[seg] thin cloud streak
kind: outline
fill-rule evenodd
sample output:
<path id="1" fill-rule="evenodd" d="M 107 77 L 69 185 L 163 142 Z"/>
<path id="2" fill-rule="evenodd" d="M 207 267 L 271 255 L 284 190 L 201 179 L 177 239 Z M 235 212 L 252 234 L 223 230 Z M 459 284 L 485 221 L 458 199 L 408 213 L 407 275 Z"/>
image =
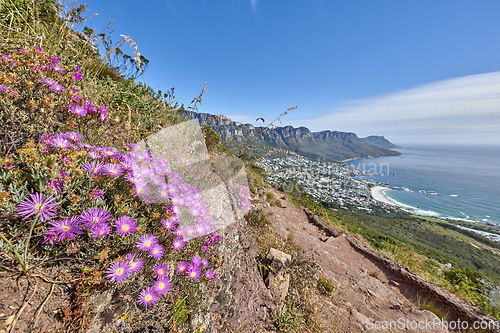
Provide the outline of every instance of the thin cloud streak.
<path id="1" fill-rule="evenodd" d="M 459 143 L 463 142 L 478 143 L 491 143 L 495 141 L 500 145 L 500 72 L 487 73 L 455 78 L 424 85 L 384 96 L 348 102 L 333 109 L 330 114 L 313 119 L 305 119 L 288 122 L 294 126 L 305 126 L 314 131 L 329 129 L 334 130 L 354 132 L 361 136 L 375 134 L 389 136 L 400 142 L 429 143 L 438 138 L 449 143 Z"/>
<path id="2" fill-rule="evenodd" d="M 254 11 L 258 8 L 257 7 L 258 0 L 250 0 L 252 7 Z"/>

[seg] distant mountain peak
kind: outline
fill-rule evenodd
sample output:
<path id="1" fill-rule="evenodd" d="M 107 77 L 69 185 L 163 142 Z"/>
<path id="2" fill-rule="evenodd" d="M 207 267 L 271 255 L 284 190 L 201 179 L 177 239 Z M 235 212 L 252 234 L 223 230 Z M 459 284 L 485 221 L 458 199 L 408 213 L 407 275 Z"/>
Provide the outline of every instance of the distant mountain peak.
<path id="1" fill-rule="evenodd" d="M 362 140 L 373 145 L 387 149 L 389 149 L 402 148 L 387 140 L 384 136 L 377 136 L 373 135 L 360 139 Z"/>

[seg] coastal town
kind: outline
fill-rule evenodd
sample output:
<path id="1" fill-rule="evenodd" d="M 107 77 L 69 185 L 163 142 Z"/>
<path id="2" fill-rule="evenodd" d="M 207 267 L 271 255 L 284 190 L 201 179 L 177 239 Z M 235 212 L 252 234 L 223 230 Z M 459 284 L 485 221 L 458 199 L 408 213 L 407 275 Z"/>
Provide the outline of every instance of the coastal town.
<path id="1" fill-rule="evenodd" d="M 357 168 L 350 164 L 316 160 L 297 155 L 262 160 L 258 163 L 268 174 L 268 182 L 273 185 L 288 192 L 298 192 L 305 193 L 314 199 L 320 202 L 343 208 L 372 212 L 376 208 L 381 208 L 387 211 L 401 211 L 412 212 L 409 208 L 401 207 L 392 202 L 383 194 L 384 190 L 389 189 L 389 185 L 377 183 L 363 178 L 374 174 Z M 462 226 L 460 220 L 449 220 L 459 228 L 475 232 L 493 241 L 500 242 L 500 235 L 496 232 L 488 232 Z M 471 221 L 463 220 L 467 223 Z"/>
<path id="2" fill-rule="evenodd" d="M 346 207 L 358 209 L 366 211 L 372 211 L 373 206 L 383 207 L 387 209 L 398 209 L 396 207 L 380 201 L 376 200 L 370 192 L 370 181 L 361 178 L 370 174 L 351 165 L 347 164 L 324 161 L 318 160 L 316 161 L 306 157 L 297 155 L 263 160 L 258 163 L 269 175 L 267 181 L 279 188 L 280 187 L 288 191 L 294 190 L 293 186 L 298 186 L 304 192 L 316 200 L 325 203 L 335 203 L 342 207 Z"/>

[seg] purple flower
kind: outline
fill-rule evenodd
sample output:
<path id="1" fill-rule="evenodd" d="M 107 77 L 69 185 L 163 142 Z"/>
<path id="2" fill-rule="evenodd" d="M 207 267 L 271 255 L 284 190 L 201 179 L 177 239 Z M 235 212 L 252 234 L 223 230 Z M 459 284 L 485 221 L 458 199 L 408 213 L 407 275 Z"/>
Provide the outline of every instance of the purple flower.
<path id="1" fill-rule="evenodd" d="M 79 73 L 72 73 L 72 74 L 76 81 L 82 80 L 82 75 Z"/>
<path id="2" fill-rule="evenodd" d="M 160 221 L 163 226 L 166 230 L 173 230 L 173 227 L 174 229 L 176 225 L 175 222 L 175 217 L 172 216 L 166 219 L 163 219 Z"/>
<path id="3" fill-rule="evenodd" d="M 39 51 L 39 52 L 44 53 L 44 51 L 41 47 L 35 46 L 34 48 Z"/>
<path id="4" fill-rule="evenodd" d="M 75 132 L 69 132 L 64 134 L 66 138 L 75 142 L 77 142 L 83 139 L 83 135 L 80 134 Z"/>
<path id="5" fill-rule="evenodd" d="M 110 267 L 106 270 L 107 274 L 107 277 L 110 282 L 113 282 L 122 283 L 126 281 L 130 274 L 129 262 L 125 261 L 118 261 L 120 262 L 116 262 L 112 263 Z"/>
<path id="6" fill-rule="evenodd" d="M 59 73 L 64 74 L 64 72 L 63 68 L 58 65 L 54 63 L 51 63 L 50 66 L 54 71 Z"/>
<path id="7" fill-rule="evenodd" d="M 182 226 L 178 226 L 174 232 L 174 236 L 175 235 L 179 237 L 182 237 L 183 235 L 184 230 Z"/>
<path id="8" fill-rule="evenodd" d="M 192 239 L 195 235 L 195 228 L 192 226 L 188 226 L 184 228 L 183 233 L 183 238 L 187 240 Z"/>
<path id="9" fill-rule="evenodd" d="M 55 148 L 59 148 L 65 150 L 72 147 L 72 145 L 70 141 L 61 136 L 58 136 L 52 140 L 51 145 Z"/>
<path id="10" fill-rule="evenodd" d="M 56 198 L 49 196 L 45 198 L 39 193 L 34 194 L 30 194 L 30 199 L 25 198 L 17 207 L 18 213 L 19 215 L 23 216 L 23 220 L 24 220 L 33 215 L 37 215 L 40 216 L 40 220 L 43 222 L 50 219 L 55 216 L 57 204 L 52 202 L 56 200 Z"/>
<path id="11" fill-rule="evenodd" d="M 59 63 L 60 62 L 60 58 L 56 56 L 55 56 L 51 59 L 53 63 Z"/>
<path id="12" fill-rule="evenodd" d="M 142 182 L 138 181 L 134 183 L 134 188 L 136 192 L 136 195 L 142 198 L 147 197 L 150 193 L 151 192 L 149 186 L 146 186 L 148 185 Z"/>
<path id="13" fill-rule="evenodd" d="M 104 194 L 103 196 L 104 192 L 103 191 L 97 188 L 95 188 L 92 192 L 92 196 L 95 201 L 98 197 L 99 198 L 102 200 L 104 200 Z"/>
<path id="14" fill-rule="evenodd" d="M 154 273 L 160 278 L 166 277 L 168 273 L 168 266 L 164 263 L 158 263 L 160 264 L 156 264 L 154 268 Z"/>
<path id="15" fill-rule="evenodd" d="M 100 116 L 100 120 L 103 122 L 105 119 L 109 120 L 108 110 L 105 108 L 101 106 L 99 109 Z"/>
<path id="16" fill-rule="evenodd" d="M 87 112 L 87 110 L 81 106 L 79 105 L 74 105 L 70 107 L 70 112 L 71 112 L 81 117 L 82 117 L 86 116 Z"/>
<path id="17" fill-rule="evenodd" d="M 0 87 L 0 91 L 4 91 L 8 89 L 8 88 L 5 84 L 1 84 Z"/>
<path id="18" fill-rule="evenodd" d="M 103 209 L 99 208 L 92 208 L 88 210 L 83 212 L 80 216 L 81 221 L 83 221 L 85 226 L 92 229 L 93 228 L 97 227 L 97 226 L 106 222 L 112 218 L 112 217 L 109 212 Z"/>
<path id="19" fill-rule="evenodd" d="M 58 237 L 57 233 L 56 233 L 52 231 L 48 230 L 44 233 L 45 235 L 45 237 L 42 243 L 43 244 L 47 244 L 47 243 L 52 247 L 55 243 L 57 241 Z"/>
<path id="20" fill-rule="evenodd" d="M 96 159 L 100 157 L 100 154 L 94 151 L 90 151 L 87 155 L 88 157 L 92 159 Z"/>
<path id="21" fill-rule="evenodd" d="M 52 188 L 54 188 L 59 194 L 62 193 L 63 183 L 64 185 L 64 180 L 59 178 L 55 178 L 57 179 L 49 180 L 46 183 L 47 187 Z"/>
<path id="22" fill-rule="evenodd" d="M 118 153 L 115 148 L 109 147 L 102 147 L 100 149 L 102 156 L 106 158 L 110 158 L 115 157 Z"/>
<path id="23" fill-rule="evenodd" d="M 206 280 L 207 279 L 217 279 L 217 275 L 212 270 L 208 269 L 207 269 L 205 273 Z"/>
<path id="24" fill-rule="evenodd" d="M 123 170 L 119 165 L 112 163 L 107 163 L 109 164 L 105 164 L 103 168 L 104 168 L 105 174 L 109 175 L 115 178 L 119 177 L 123 172 Z"/>
<path id="25" fill-rule="evenodd" d="M 58 234 L 58 240 L 61 241 L 65 239 L 74 239 L 76 236 L 76 234 L 84 234 L 81 230 L 80 223 L 78 217 L 73 216 L 70 218 L 64 218 L 59 221 L 55 221 L 51 222 L 51 226 L 52 226 L 49 230 Z"/>
<path id="26" fill-rule="evenodd" d="M 136 220 L 128 216 L 122 216 L 115 221 L 116 233 L 117 233 L 123 237 L 126 235 L 130 235 L 134 233 L 137 229 L 137 224 Z"/>
<path id="27" fill-rule="evenodd" d="M 125 260 L 127 260 L 129 264 L 130 270 L 134 273 L 138 273 L 143 268 L 144 264 L 144 263 L 143 259 L 139 257 L 136 260 L 136 254 L 134 253 L 130 253 L 125 256 Z"/>
<path id="28" fill-rule="evenodd" d="M 143 234 L 136 243 L 137 248 L 144 251 L 149 251 L 154 245 L 158 244 L 158 241 L 156 237 L 152 234 Z"/>
<path id="29" fill-rule="evenodd" d="M 138 299 L 138 303 L 142 305 L 145 310 L 146 308 L 146 310 L 158 301 L 158 297 L 151 287 L 150 287 L 143 289 L 140 294 Z"/>
<path id="30" fill-rule="evenodd" d="M 108 235 L 111 231 L 111 227 L 108 224 L 104 223 L 99 223 L 101 224 L 97 224 L 95 227 L 91 228 L 91 233 L 92 237 L 96 238 L 101 237 Z"/>
<path id="31" fill-rule="evenodd" d="M 159 245 L 161 244 L 156 244 L 152 246 L 152 247 L 149 251 L 149 255 L 154 259 L 159 259 L 162 257 L 163 257 L 165 251 L 164 250 L 163 246 Z"/>
<path id="32" fill-rule="evenodd" d="M 193 257 L 191 263 L 196 266 L 200 267 L 202 262 L 202 261 L 201 257 L 197 254 L 194 256 Z"/>
<path id="33" fill-rule="evenodd" d="M 159 295 L 164 295 L 168 293 L 171 289 L 172 285 L 169 278 L 167 277 L 163 277 L 165 278 L 160 278 L 153 286 L 154 291 Z"/>
<path id="34" fill-rule="evenodd" d="M 184 247 L 185 243 L 182 238 L 175 238 L 173 242 L 173 249 L 179 251 L 177 250 L 181 250 Z"/>
<path id="35" fill-rule="evenodd" d="M 75 67 L 75 71 L 80 72 L 78 71 L 82 71 L 81 70 L 80 66 L 76 65 Z"/>
<path id="36" fill-rule="evenodd" d="M 65 92 L 64 86 L 63 88 L 60 84 L 55 84 L 51 86 L 51 89 L 56 92 Z"/>
<path id="37" fill-rule="evenodd" d="M 198 281 L 201 275 L 201 272 L 200 267 L 192 264 L 190 265 L 189 266 L 187 270 L 188 278 L 188 279 L 194 281 Z"/>
<path id="38" fill-rule="evenodd" d="M 100 174 L 103 168 L 103 166 L 100 162 L 96 161 L 92 161 L 92 162 L 89 163 L 89 162 L 83 164 L 82 166 L 82 170 L 92 175 L 96 176 Z"/>
<path id="39" fill-rule="evenodd" d="M 51 144 L 54 139 L 54 136 L 47 134 L 43 134 L 40 138 L 40 142 L 44 144 Z"/>
<path id="40" fill-rule="evenodd" d="M 95 112 L 94 107 L 95 107 L 94 104 L 90 103 L 91 102 L 86 101 L 83 106 L 88 113 L 93 113 Z"/>
<path id="41" fill-rule="evenodd" d="M 183 261 L 182 261 L 178 264 L 177 269 L 177 273 L 182 274 L 186 273 L 189 267 L 189 264 L 187 262 Z"/>

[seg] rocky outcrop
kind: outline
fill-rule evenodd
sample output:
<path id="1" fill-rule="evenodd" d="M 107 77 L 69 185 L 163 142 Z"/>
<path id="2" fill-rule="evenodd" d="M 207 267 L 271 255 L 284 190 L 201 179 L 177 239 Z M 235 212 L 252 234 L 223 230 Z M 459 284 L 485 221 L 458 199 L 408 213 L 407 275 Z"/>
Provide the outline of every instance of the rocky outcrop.
<path id="1" fill-rule="evenodd" d="M 290 276 L 288 269 L 291 262 L 291 255 L 288 254 L 273 248 L 271 248 L 266 258 L 266 266 L 263 267 L 266 273 L 264 279 L 266 285 L 270 291 L 276 303 L 284 300 L 288 292 L 290 281 Z"/>
<path id="2" fill-rule="evenodd" d="M 445 310 L 453 317 L 467 322 L 471 324 L 477 322 L 482 323 L 481 327 L 494 328 L 492 329 L 485 329 L 484 332 L 500 332 L 500 323 L 493 318 L 483 313 L 472 306 L 466 304 L 454 295 L 447 291 L 426 280 L 417 274 L 402 265 L 370 248 L 354 237 L 346 234 L 345 238 L 353 248 L 364 255 L 369 259 L 379 264 L 402 281 L 413 289 L 417 291 L 419 296 L 433 301 L 435 305 Z M 304 210 L 310 222 L 326 232 L 325 234 L 337 237 L 344 235 L 331 226 L 329 226 L 316 215 L 304 207 Z"/>
<path id="3" fill-rule="evenodd" d="M 249 124 L 243 125 L 239 125 L 224 116 L 214 116 L 209 114 L 184 111 L 181 113 L 185 119 L 197 119 L 203 125 L 210 127 L 220 135 L 222 140 L 233 140 L 239 143 L 251 142 L 254 145 L 263 145 L 286 149 L 312 158 L 320 158 L 339 161 L 356 158 L 397 155 L 401 153 L 373 145 L 362 140 L 353 133 L 331 131 L 311 132 L 308 128 L 304 127 L 295 128 L 291 126 L 278 127 L 274 128 L 256 127 Z"/>
<path id="4" fill-rule="evenodd" d="M 272 317 L 275 306 L 269 291 L 266 287 L 257 267 L 255 259 L 259 253 L 257 244 L 246 224 L 246 220 L 242 219 L 221 231 L 223 235 L 217 254 L 222 261 L 216 273 L 220 278 L 216 285 L 209 288 L 204 303 L 200 308 L 208 308 L 209 312 L 205 314 L 199 314 L 192 319 L 192 327 L 196 330 L 199 326 L 203 326 L 203 332 L 217 333 L 244 332 L 276 332 L 272 323 Z"/>
<path id="5" fill-rule="evenodd" d="M 320 229 L 324 231 L 327 236 L 336 237 L 343 235 L 344 234 L 338 231 L 334 228 L 328 225 L 324 222 L 315 214 L 313 212 L 306 208 L 303 209 L 310 222 Z"/>

